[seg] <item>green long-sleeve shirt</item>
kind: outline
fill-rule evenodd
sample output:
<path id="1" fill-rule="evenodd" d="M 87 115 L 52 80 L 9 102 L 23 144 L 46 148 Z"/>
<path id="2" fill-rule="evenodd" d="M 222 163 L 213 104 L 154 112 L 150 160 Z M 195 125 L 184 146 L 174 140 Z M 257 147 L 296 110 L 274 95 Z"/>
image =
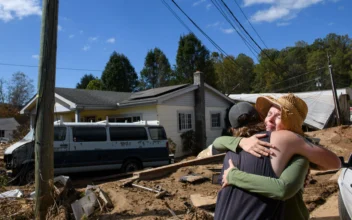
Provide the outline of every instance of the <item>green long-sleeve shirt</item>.
<path id="1" fill-rule="evenodd" d="M 309 219 L 309 213 L 303 201 L 302 192 L 305 179 L 309 166 L 308 160 L 301 156 L 295 155 L 289 162 L 279 179 L 257 175 L 244 172 L 235 168 L 230 171 L 227 177 L 229 184 L 234 185 L 238 187 L 267 197 L 285 201 L 285 219 Z M 230 150 L 235 152 L 238 151 L 238 146 L 241 139 L 237 137 L 224 136 L 216 139 L 213 144 L 214 148 L 219 151 Z"/>

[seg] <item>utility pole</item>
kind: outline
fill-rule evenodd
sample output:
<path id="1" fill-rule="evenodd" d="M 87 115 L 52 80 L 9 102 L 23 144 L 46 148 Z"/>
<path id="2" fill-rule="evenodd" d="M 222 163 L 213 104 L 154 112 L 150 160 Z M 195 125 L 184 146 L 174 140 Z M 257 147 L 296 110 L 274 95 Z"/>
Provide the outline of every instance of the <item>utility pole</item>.
<path id="1" fill-rule="evenodd" d="M 55 86 L 56 64 L 58 17 L 58 0 L 42 0 L 42 21 L 41 28 L 40 51 L 40 55 L 38 75 L 38 84 L 37 99 L 35 129 L 35 219 L 45 219 L 48 209 L 53 203 L 53 169 L 54 165 L 53 148 L 53 143 L 54 129 L 53 125 L 54 119 L 54 94 Z"/>
<path id="2" fill-rule="evenodd" d="M 337 94 L 334 81 L 333 75 L 332 66 L 330 62 L 330 56 L 329 54 L 327 55 L 328 59 L 328 63 L 329 71 L 331 82 L 333 95 L 335 107 L 335 110 L 337 118 L 337 125 L 341 125 L 340 110 Z"/>

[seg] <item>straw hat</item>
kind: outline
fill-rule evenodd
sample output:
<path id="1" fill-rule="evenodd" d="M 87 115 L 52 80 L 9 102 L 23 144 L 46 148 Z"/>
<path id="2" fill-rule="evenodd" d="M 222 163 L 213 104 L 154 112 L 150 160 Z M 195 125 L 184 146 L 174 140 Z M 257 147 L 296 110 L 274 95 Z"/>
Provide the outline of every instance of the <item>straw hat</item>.
<path id="1" fill-rule="evenodd" d="M 264 96 L 257 98 L 256 103 L 256 108 L 258 112 L 262 119 L 266 119 L 265 118 L 269 110 L 273 105 L 279 107 L 281 110 L 281 118 L 282 122 L 286 129 L 299 134 L 303 134 L 302 126 L 308 112 L 308 108 L 305 102 L 301 99 L 293 94 L 289 93 L 289 94 L 283 96 L 277 99 L 269 96 Z"/>

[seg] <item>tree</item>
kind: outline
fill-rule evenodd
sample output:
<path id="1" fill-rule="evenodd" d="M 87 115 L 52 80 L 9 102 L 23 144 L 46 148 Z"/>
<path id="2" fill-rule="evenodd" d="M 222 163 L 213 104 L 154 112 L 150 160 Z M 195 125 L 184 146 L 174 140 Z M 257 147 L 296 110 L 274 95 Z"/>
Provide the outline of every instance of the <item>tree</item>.
<path id="1" fill-rule="evenodd" d="M 103 90 L 104 86 L 101 80 L 99 79 L 93 79 L 95 80 L 91 80 L 88 84 L 86 88 L 86 89 L 91 90 Z"/>
<path id="2" fill-rule="evenodd" d="M 232 59 L 236 59 L 232 56 L 228 57 L 226 57 L 222 54 L 218 54 L 217 52 L 213 52 L 211 57 L 213 63 L 217 81 L 216 82 L 216 86 L 220 92 L 221 91 L 224 94 L 228 94 L 232 93 L 232 89 L 237 86 L 236 85 L 236 79 L 234 79 L 236 75 L 236 68 L 235 64 L 230 60 Z"/>
<path id="3" fill-rule="evenodd" d="M 255 92 L 271 92 L 278 88 L 277 87 L 272 84 L 282 81 L 284 77 L 281 75 L 283 75 L 282 70 L 278 67 L 280 51 L 273 49 L 264 49 L 259 55 L 259 64 L 256 65 L 254 69 L 255 77 L 254 81 L 252 83 L 252 91 Z M 263 53 L 265 52 L 268 56 L 267 56 Z"/>
<path id="4" fill-rule="evenodd" d="M 97 78 L 93 75 L 91 74 L 86 74 L 80 79 L 80 83 L 77 83 L 76 86 L 77 89 L 86 89 L 87 87 L 87 86 L 91 80 L 95 80 Z"/>
<path id="5" fill-rule="evenodd" d="M 232 88 L 232 92 L 241 93 L 250 93 L 252 88 L 251 87 L 251 83 L 253 82 L 254 78 L 254 63 L 253 59 L 246 55 L 241 53 L 242 54 L 239 54 L 235 60 L 235 62 L 239 65 L 236 69 L 236 76 L 237 80 L 235 81 L 239 83 L 235 88 Z"/>
<path id="6" fill-rule="evenodd" d="M 222 54 L 212 53 L 212 58 L 214 65 L 217 81 L 216 85 L 219 90 L 225 94 L 238 93 L 249 93 L 251 90 L 251 84 L 254 79 L 254 73 L 253 71 L 254 67 L 254 63 L 252 59 L 244 54 L 239 54 L 237 58 L 233 56 L 225 56 Z"/>
<path id="7" fill-rule="evenodd" d="M 216 78 L 213 63 L 212 63 L 209 51 L 193 33 L 180 37 L 178 49 L 176 59 L 176 78 L 178 83 L 193 83 L 193 73 L 196 71 L 202 71 L 205 76 L 205 82 L 214 87 L 216 87 Z"/>
<path id="8" fill-rule="evenodd" d="M 27 75 L 26 75 L 22 72 L 14 72 L 12 76 L 11 80 L 8 86 L 8 97 L 9 103 L 16 107 L 22 107 L 32 96 L 34 91 L 33 80 L 29 79 Z"/>
<path id="9" fill-rule="evenodd" d="M 138 84 L 138 77 L 133 66 L 131 64 L 128 58 L 124 55 L 113 52 L 102 74 L 101 78 L 106 90 L 113 91 L 128 92 L 132 92 Z"/>
<path id="10" fill-rule="evenodd" d="M 163 52 L 158 48 L 154 48 L 153 50 L 148 51 L 148 52 L 145 58 L 144 68 L 142 70 L 140 74 L 141 76 L 141 80 L 143 83 L 139 84 L 145 86 L 144 90 L 145 89 L 154 88 L 168 85 L 171 75 L 171 69 L 170 64 L 167 58 Z"/>

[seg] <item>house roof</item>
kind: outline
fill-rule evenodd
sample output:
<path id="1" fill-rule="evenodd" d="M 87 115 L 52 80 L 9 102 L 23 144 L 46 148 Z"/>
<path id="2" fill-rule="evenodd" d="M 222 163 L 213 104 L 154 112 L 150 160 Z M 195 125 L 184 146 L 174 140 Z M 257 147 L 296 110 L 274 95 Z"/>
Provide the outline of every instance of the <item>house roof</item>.
<path id="1" fill-rule="evenodd" d="M 0 130 L 11 130 L 9 131 L 16 130 L 17 128 L 18 125 L 19 127 L 19 123 L 13 118 L 0 118 Z"/>
<path id="2" fill-rule="evenodd" d="M 178 90 L 185 87 L 189 86 L 191 84 L 183 84 L 179 85 L 170 86 L 155 88 L 147 90 L 134 93 L 130 96 L 128 100 L 133 100 L 150 98 L 160 96 L 167 93 Z"/>
<path id="3" fill-rule="evenodd" d="M 55 88 L 55 93 L 68 100 L 74 103 L 78 106 L 116 106 L 116 104 L 124 100 L 128 99 L 131 95 L 133 93 L 121 92 L 106 91 L 92 90 L 79 89 L 65 88 Z"/>
<path id="4" fill-rule="evenodd" d="M 89 90 L 82 89 L 62 88 L 55 88 L 55 98 L 63 102 L 68 104 L 70 109 L 89 108 L 114 108 L 131 106 L 138 105 L 147 105 L 155 103 L 161 103 L 164 101 L 169 99 L 197 89 L 200 86 L 192 84 L 183 84 L 179 85 L 169 86 L 151 89 L 134 93 L 118 92 L 109 91 Z M 206 84 L 204 84 L 206 88 L 210 90 L 222 98 L 226 99 L 229 103 L 233 102 L 232 100 L 215 89 Z M 26 111 L 32 109 L 36 100 L 36 95 L 30 101 L 21 111 L 22 115 Z"/>
<path id="5" fill-rule="evenodd" d="M 323 91 L 319 91 L 299 93 L 293 93 L 306 102 L 308 109 L 308 113 L 306 118 L 304 122 L 305 124 L 318 129 L 322 129 L 325 128 L 328 121 L 334 110 L 334 102 L 333 95 L 331 90 L 327 90 Z M 257 98 L 260 96 L 264 96 L 268 95 L 277 98 L 287 94 L 288 93 L 260 93 L 258 94 L 232 94 L 228 97 L 236 101 L 245 101 L 255 103 Z M 346 88 L 344 89 L 338 89 L 337 92 L 338 97 L 343 94 L 347 94 L 352 98 L 352 88 Z"/>

